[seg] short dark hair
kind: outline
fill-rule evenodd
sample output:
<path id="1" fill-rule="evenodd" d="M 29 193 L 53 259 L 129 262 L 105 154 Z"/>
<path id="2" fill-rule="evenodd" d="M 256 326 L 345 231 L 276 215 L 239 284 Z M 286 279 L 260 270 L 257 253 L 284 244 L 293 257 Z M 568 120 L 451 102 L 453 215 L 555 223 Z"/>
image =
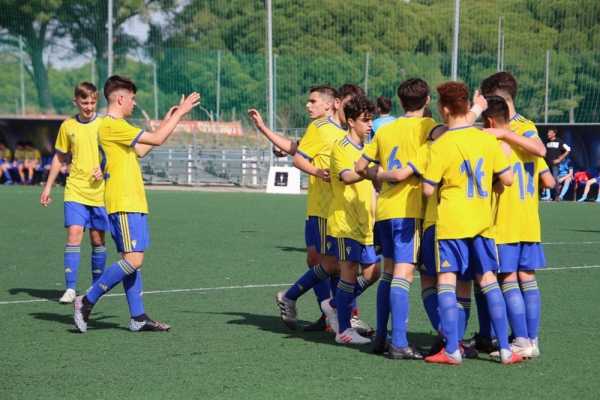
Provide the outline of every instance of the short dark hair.
<path id="1" fill-rule="evenodd" d="M 365 93 L 364 90 L 358 85 L 351 83 L 346 83 L 341 86 L 337 92 L 337 96 L 336 98 L 340 99 L 344 99 L 349 96 L 353 97 L 359 95 L 363 95 L 364 97 Z"/>
<path id="2" fill-rule="evenodd" d="M 99 95 L 96 86 L 91 83 L 87 82 L 81 82 L 75 87 L 74 94 L 75 98 L 88 99 L 86 98 L 91 97 L 94 99 L 98 99 Z"/>
<path id="3" fill-rule="evenodd" d="M 510 118 L 508 105 L 503 97 L 495 95 L 490 96 L 486 96 L 487 104 L 487 109 L 482 112 L 482 118 L 487 119 L 489 118 L 502 124 L 507 124 Z"/>
<path id="4" fill-rule="evenodd" d="M 438 86 L 436 89 L 439 95 L 438 102 L 439 105 L 448 109 L 450 116 L 454 117 L 467 114 L 469 110 L 469 91 L 468 86 L 464 83 L 450 81 Z"/>
<path id="5" fill-rule="evenodd" d="M 511 98 L 508 100 L 513 100 L 516 98 L 518 91 L 518 84 L 515 77 L 509 72 L 503 71 L 492 75 L 482 81 L 481 88 L 482 95 L 486 96 L 496 94 L 497 91 L 501 91 L 507 94 Z"/>
<path id="6" fill-rule="evenodd" d="M 365 115 L 372 116 L 375 112 L 375 105 L 370 99 L 363 95 L 360 94 L 355 96 L 344 104 L 344 113 L 346 120 L 351 119 L 356 120 L 361 114 L 365 113 Z"/>
<path id="7" fill-rule="evenodd" d="M 418 78 L 412 78 L 407 80 L 406 80 L 399 85 L 397 93 L 405 112 L 419 110 L 425 106 L 427 102 L 427 98 L 429 95 L 429 87 L 425 80 Z"/>
<path id="8" fill-rule="evenodd" d="M 104 95 L 107 101 L 109 100 L 109 96 L 115 91 L 123 89 L 135 94 L 137 91 L 137 87 L 135 83 L 131 79 L 118 75 L 113 75 L 107 79 L 103 89 Z"/>
<path id="9" fill-rule="evenodd" d="M 387 97 L 383 96 L 377 98 L 377 106 L 382 114 L 388 114 L 392 108 L 392 104 L 391 100 Z"/>
<path id="10" fill-rule="evenodd" d="M 558 133 L 558 129 L 555 127 L 551 127 L 547 130 L 550 131 L 556 132 L 554 133 L 556 134 Z"/>
<path id="11" fill-rule="evenodd" d="M 24 142 L 25 147 L 26 146 L 29 146 L 33 147 L 33 142 L 30 140 L 28 140 Z"/>
<path id="12" fill-rule="evenodd" d="M 329 85 L 317 85 L 309 87 L 310 93 L 316 92 L 320 94 L 321 96 L 322 97 L 327 98 L 333 100 L 337 97 L 337 90 L 333 87 Z"/>

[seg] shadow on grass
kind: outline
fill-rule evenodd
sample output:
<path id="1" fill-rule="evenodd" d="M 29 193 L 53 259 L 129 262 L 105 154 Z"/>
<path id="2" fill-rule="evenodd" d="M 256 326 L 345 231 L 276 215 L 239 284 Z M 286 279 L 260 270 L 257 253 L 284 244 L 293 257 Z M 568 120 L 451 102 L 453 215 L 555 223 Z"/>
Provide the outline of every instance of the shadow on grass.
<path id="1" fill-rule="evenodd" d="M 9 295 L 15 295 L 25 293 L 32 297 L 51 300 L 58 301 L 65 291 L 60 290 L 50 289 L 43 289 L 21 288 L 13 288 L 8 290 Z"/>
<path id="2" fill-rule="evenodd" d="M 299 252 L 306 253 L 307 250 L 306 247 L 302 247 L 298 248 L 299 247 L 281 246 L 274 246 L 277 248 L 283 251 L 288 252 Z"/>
<path id="3" fill-rule="evenodd" d="M 30 315 L 34 318 L 40 320 L 68 325 L 73 327 L 69 332 L 78 333 L 78 331 L 74 328 L 73 315 L 69 315 L 50 313 L 31 313 Z M 115 329 L 128 330 L 127 328 L 115 323 L 101 321 L 112 318 L 116 316 L 105 315 L 96 315 L 95 318 L 93 314 L 88 323 L 88 329 L 98 330 L 109 329 Z"/>

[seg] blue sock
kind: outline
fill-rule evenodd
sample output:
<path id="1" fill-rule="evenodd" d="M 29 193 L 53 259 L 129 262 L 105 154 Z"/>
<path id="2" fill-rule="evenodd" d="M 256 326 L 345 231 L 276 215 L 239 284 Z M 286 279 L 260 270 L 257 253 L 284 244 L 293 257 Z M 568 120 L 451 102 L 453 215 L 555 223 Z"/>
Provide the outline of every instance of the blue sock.
<path id="1" fill-rule="evenodd" d="M 567 192 L 569 188 L 570 184 L 570 182 L 568 182 L 564 184 L 559 197 L 562 199 Z"/>
<path id="2" fill-rule="evenodd" d="M 126 276 L 134 274 L 135 270 L 128 262 L 122 259 L 112 265 L 104 272 L 100 278 L 92 287 L 86 296 L 88 300 L 91 304 L 95 304 L 99 299 L 103 295 L 119 283 L 123 281 Z"/>
<path id="3" fill-rule="evenodd" d="M 66 248 L 64 257 L 65 271 L 64 269 L 65 274 L 66 288 L 75 290 L 76 286 L 78 271 L 79 264 L 80 260 L 80 245 L 76 245 L 72 246 L 67 245 Z"/>
<path id="4" fill-rule="evenodd" d="M 335 298 L 336 297 L 336 293 L 340 279 L 340 273 L 339 271 L 335 274 L 330 276 L 329 280 L 331 293 L 331 298 Z"/>
<path id="5" fill-rule="evenodd" d="M 490 339 L 495 336 L 489 314 L 487 302 L 485 295 L 482 293 L 481 288 L 476 282 L 474 285 L 474 295 L 476 303 L 477 312 L 479 323 L 479 334 L 484 337 Z"/>
<path id="6" fill-rule="evenodd" d="M 411 283 L 405 279 L 401 278 L 393 278 L 392 281 L 390 291 L 390 305 L 392 320 L 392 342 L 395 347 L 400 349 L 408 346 L 408 341 L 406 335 L 409 313 L 409 298 L 408 296 Z"/>
<path id="7" fill-rule="evenodd" d="M 521 282 L 520 286 L 524 301 L 526 313 L 526 321 L 528 333 L 528 337 L 531 339 L 537 339 L 538 335 L 540 319 L 541 301 L 540 294 L 536 279 L 524 282 Z"/>
<path id="8" fill-rule="evenodd" d="M 337 311 L 339 327 L 339 334 L 351 327 L 350 321 L 352 310 L 353 310 L 355 285 L 354 283 L 347 282 L 340 279 L 336 293 L 335 301 L 338 304 Z"/>
<path id="9" fill-rule="evenodd" d="M 470 316 L 471 298 L 461 298 L 457 297 L 458 315 L 458 340 L 460 341 L 464 337 Z"/>
<path id="10" fill-rule="evenodd" d="M 376 316 L 377 324 L 376 337 L 383 337 L 387 339 L 388 322 L 390 311 L 390 291 L 392 276 L 393 275 L 383 272 L 378 285 L 376 301 Z"/>
<path id="11" fill-rule="evenodd" d="M 145 313 L 143 302 L 143 293 L 142 278 L 140 268 L 135 273 L 125 276 L 122 282 L 123 286 L 130 310 L 130 314 L 132 318 L 140 316 Z"/>
<path id="12" fill-rule="evenodd" d="M 107 258 L 107 253 L 106 248 L 104 243 L 97 246 L 92 245 L 92 261 L 91 259 L 92 267 L 92 286 L 99 279 L 103 272 L 104 272 Z"/>
<path id="13" fill-rule="evenodd" d="M 356 283 L 354 287 L 354 297 L 358 297 L 371 286 L 371 283 L 362 276 L 359 276 Z"/>
<path id="14" fill-rule="evenodd" d="M 526 321 L 526 312 L 523 297 L 517 281 L 509 281 L 502 284 L 501 288 L 505 300 L 508 320 L 510 326 L 515 337 L 524 338 L 528 338 L 528 333 Z"/>
<path id="15" fill-rule="evenodd" d="M 313 288 L 319 302 L 319 306 L 322 301 L 330 298 L 329 281 L 326 279 L 330 277 L 321 265 L 311 268 L 289 289 L 285 295 L 285 297 L 291 300 L 296 300 L 307 291 Z M 325 285 L 318 285 L 324 281 Z"/>
<path id="16" fill-rule="evenodd" d="M 506 304 L 498 283 L 494 281 L 494 283 L 481 287 L 481 291 L 485 296 L 487 301 L 489 314 L 493 324 L 498 342 L 501 349 L 510 350 L 508 339 L 508 329 L 506 308 Z"/>
<path id="17" fill-rule="evenodd" d="M 441 327 L 440 317 L 439 316 L 438 308 L 437 287 L 431 286 L 426 288 L 422 289 L 421 295 L 424 307 L 427 315 L 434 330 L 439 331 Z"/>
<path id="18" fill-rule="evenodd" d="M 551 197 L 551 193 L 550 189 L 545 189 L 544 194 L 544 198 L 550 199 L 549 198 Z"/>
<path id="19" fill-rule="evenodd" d="M 455 286 L 446 284 L 438 284 L 438 297 L 439 311 L 443 333 L 446 340 L 446 352 L 452 354 L 458 350 L 458 334 L 459 314 L 456 295 L 456 290 Z"/>

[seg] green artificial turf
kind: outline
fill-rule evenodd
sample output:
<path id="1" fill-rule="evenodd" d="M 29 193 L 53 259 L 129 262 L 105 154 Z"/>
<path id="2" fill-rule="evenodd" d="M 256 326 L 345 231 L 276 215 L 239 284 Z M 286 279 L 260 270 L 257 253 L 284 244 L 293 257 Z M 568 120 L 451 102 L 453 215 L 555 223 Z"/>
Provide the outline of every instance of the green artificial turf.
<path id="1" fill-rule="evenodd" d="M 503 366 L 486 355 L 457 367 L 413 361 L 394 361 L 370 353 L 370 346 L 355 348 L 335 344 L 333 333 L 290 332 L 281 321 L 273 295 L 295 281 L 306 270 L 304 240 L 305 196 L 268 195 L 260 193 L 223 193 L 148 191 L 152 247 L 147 251 L 143 270 L 146 312 L 152 317 L 174 326 L 169 333 L 128 333 L 129 311 L 120 285 L 95 305 L 86 335 L 75 333 L 71 307 L 57 304 L 64 290 L 63 257 L 66 236 L 62 214 L 62 189 L 53 190 L 54 203 L 45 208 L 39 204 L 40 187 L 0 187 L 0 355 L 0 398 L 313 398 L 413 398 L 417 399 L 512 398 L 595 398 L 600 391 L 597 375 L 600 358 L 594 344 L 599 327 L 596 286 L 600 278 L 598 204 L 565 202 L 539 205 L 548 267 L 537 274 L 542 297 L 542 318 L 539 343 L 542 356 L 519 365 Z M 415 279 L 410 295 L 409 340 L 422 348 L 429 347 L 434 336 L 421 303 L 419 278 Z M 319 316 L 314 294 L 308 293 L 298 300 L 300 326 L 308 325 Z M 82 247 L 78 291 L 83 292 L 89 285 L 91 248 L 85 238 Z M 375 286 L 360 297 L 361 319 L 375 326 Z M 474 301 L 467 336 L 478 330 Z M 109 265 L 118 260 L 112 240 L 108 236 Z"/>

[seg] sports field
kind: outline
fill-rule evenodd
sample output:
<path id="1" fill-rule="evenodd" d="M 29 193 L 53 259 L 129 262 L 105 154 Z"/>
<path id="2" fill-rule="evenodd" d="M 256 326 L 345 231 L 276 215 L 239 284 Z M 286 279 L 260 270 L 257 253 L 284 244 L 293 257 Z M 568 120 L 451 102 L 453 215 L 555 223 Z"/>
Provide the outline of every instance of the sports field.
<path id="1" fill-rule="evenodd" d="M 152 244 L 143 267 L 146 311 L 151 317 L 174 326 L 169 333 L 128 333 L 129 312 L 119 286 L 95 306 L 86 334 L 75 333 L 71 307 L 57 304 L 64 290 L 63 257 L 66 231 L 62 226 L 62 188 L 53 191 L 54 203 L 46 209 L 39 204 L 40 187 L 0 187 L 0 357 L 0 398 L 314 398 L 408 398 L 423 399 L 506 398 L 585 399 L 598 397 L 600 364 L 597 339 L 600 328 L 597 287 L 600 280 L 600 205 L 593 203 L 541 203 L 542 226 L 548 267 L 537 274 L 542 297 L 542 319 L 539 338 L 541 357 L 518 365 L 503 366 L 485 355 L 476 360 L 465 360 L 462 366 L 433 365 L 417 361 L 396 361 L 371 354 L 370 346 L 355 348 L 335 344 L 332 333 L 291 332 L 282 324 L 273 295 L 293 282 L 305 271 L 304 226 L 305 196 L 268 195 L 264 194 L 148 191 Z M 425 349 L 435 336 L 421 304 L 418 276 L 410 293 L 411 309 L 408 340 Z M 318 317 L 315 296 L 310 292 L 298 301 L 300 326 L 307 325 Z M 374 327 L 376 286 L 360 297 L 361 319 Z M 89 284 L 90 245 L 82 245 L 78 290 L 83 291 Z M 474 302 L 467 337 L 477 329 L 477 317 Z M 118 259 L 113 243 L 108 237 L 109 265 Z"/>

